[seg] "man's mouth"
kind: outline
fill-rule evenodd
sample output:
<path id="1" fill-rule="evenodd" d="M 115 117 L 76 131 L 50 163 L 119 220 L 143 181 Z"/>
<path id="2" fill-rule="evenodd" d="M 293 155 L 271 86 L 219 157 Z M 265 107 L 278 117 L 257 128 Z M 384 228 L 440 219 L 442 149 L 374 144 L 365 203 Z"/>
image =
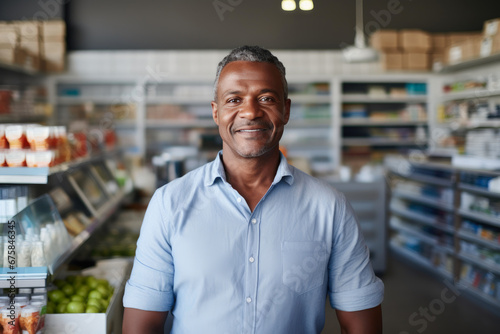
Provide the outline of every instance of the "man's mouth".
<path id="1" fill-rule="evenodd" d="M 264 131 L 267 129 L 261 128 L 257 129 L 242 129 L 235 131 L 238 132 L 244 132 L 248 133 L 257 132 Z"/>

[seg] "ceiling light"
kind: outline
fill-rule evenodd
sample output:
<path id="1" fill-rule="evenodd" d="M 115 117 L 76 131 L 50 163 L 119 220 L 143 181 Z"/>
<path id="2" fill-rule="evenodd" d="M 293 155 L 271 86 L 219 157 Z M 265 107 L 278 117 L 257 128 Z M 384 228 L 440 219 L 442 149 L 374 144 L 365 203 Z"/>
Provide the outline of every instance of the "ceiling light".
<path id="1" fill-rule="evenodd" d="M 313 9 L 314 7 L 314 5 L 312 0 L 300 0 L 299 3 L 299 8 L 304 11 L 308 11 Z"/>
<path id="2" fill-rule="evenodd" d="M 281 6 L 284 11 L 294 11 L 296 9 L 296 5 L 295 0 L 282 0 Z"/>

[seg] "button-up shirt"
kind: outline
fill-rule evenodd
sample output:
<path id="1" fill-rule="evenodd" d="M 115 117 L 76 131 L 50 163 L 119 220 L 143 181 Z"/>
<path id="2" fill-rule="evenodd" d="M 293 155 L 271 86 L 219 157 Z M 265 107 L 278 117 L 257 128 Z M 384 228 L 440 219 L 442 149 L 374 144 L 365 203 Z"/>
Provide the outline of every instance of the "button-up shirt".
<path id="1" fill-rule="evenodd" d="M 300 171 L 287 163 L 283 155 L 271 186 L 252 212 L 244 199 L 227 181 L 220 154 L 215 160 L 167 184 L 156 191 L 147 209 L 142 226 L 132 273 L 125 290 L 124 306 L 151 311 L 171 311 L 174 317 L 172 333 L 210 333 L 225 334 L 248 333 L 299 334 L 320 333 L 324 325 L 326 294 L 333 308 L 346 311 L 355 311 L 375 307 L 383 300 L 383 283 L 375 276 L 370 263 L 369 254 L 351 207 L 343 195 L 327 184 Z"/>

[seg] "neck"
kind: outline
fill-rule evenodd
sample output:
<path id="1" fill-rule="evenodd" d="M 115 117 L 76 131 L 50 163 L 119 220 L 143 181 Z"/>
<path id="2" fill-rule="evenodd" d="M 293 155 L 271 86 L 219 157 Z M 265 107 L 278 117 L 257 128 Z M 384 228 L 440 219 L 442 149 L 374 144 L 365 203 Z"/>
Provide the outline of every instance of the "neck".
<path id="1" fill-rule="evenodd" d="M 237 157 L 227 150 L 223 150 L 223 163 L 226 175 L 226 181 L 244 197 L 252 211 L 260 200 L 265 194 L 271 185 L 276 174 L 280 161 L 279 149 L 277 148 L 260 157 L 252 158 L 247 158 Z"/>

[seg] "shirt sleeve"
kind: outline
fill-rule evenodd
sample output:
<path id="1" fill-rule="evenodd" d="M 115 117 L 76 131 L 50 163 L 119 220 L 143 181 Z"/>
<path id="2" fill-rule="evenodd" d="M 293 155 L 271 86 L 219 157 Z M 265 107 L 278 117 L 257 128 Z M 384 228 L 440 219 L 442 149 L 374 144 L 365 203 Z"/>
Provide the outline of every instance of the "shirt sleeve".
<path id="1" fill-rule="evenodd" d="M 127 282 L 124 295 L 123 302 L 124 307 L 134 308 L 149 311 L 170 311 L 174 303 L 173 282 L 174 267 L 171 246 L 169 242 L 169 232 L 168 224 L 163 217 L 165 217 L 161 190 L 157 190 L 153 196 L 147 208 L 137 244 L 136 254 L 130 278 Z"/>
<path id="2" fill-rule="evenodd" d="M 358 223 L 352 208 L 342 193 L 336 204 L 335 213 L 333 244 L 328 266 L 329 274 L 329 294 L 331 307 L 343 311 L 357 311 L 372 308 L 382 303 L 384 292 L 384 286 L 381 280 L 374 275 L 369 256 L 369 251 L 365 243 Z"/>

